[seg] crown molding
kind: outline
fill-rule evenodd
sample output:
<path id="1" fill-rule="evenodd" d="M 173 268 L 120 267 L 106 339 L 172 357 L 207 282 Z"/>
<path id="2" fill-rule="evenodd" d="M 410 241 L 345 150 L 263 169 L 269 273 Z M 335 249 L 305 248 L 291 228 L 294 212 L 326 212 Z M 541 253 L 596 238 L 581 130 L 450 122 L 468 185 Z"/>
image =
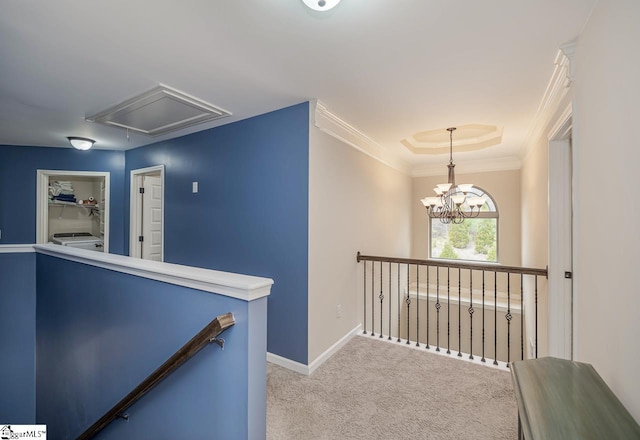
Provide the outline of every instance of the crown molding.
<path id="1" fill-rule="evenodd" d="M 463 174 L 487 172 L 515 170 L 519 170 L 522 166 L 522 159 L 513 156 L 499 158 L 459 162 L 455 164 L 456 168 L 456 174 Z M 447 173 L 446 164 L 418 166 L 413 168 L 411 175 L 413 177 L 445 176 Z"/>
<path id="2" fill-rule="evenodd" d="M 310 100 L 310 113 L 312 117 L 313 124 L 322 131 L 390 167 L 407 175 L 411 175 L 411 165 L 400 158 L 394 153 L 374 141 L 362 132 L 329 110 L 323 103 L 318 100 Z"/>
<path id="3" fill-rule="evenodd" d="M 532 150 L 535 143 L 542 135 L 545 129 L 551 121 L 552 117 L 558 110 L 564 99 L 568 94 L 575 77 L 575 66 L 574 57 L 577 43 L 573 42 L 560 47 L 556 56 L 554 63 L 554 70 L 551 77 L 538 108 L 531 127 L 525 139 L 525 150 L 523 156 L 523 162 L 527 159 Z"/>

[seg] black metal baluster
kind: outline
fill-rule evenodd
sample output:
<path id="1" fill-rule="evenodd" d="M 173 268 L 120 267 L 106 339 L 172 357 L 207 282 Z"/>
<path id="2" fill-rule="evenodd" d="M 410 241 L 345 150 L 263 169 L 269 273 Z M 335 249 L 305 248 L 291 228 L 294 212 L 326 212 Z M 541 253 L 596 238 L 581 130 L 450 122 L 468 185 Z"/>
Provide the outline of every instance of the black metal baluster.
<path id="1" fill-rule="evenodd" d="M 426 266 L 427 278 L 427 296 L 426 300 L 427 322 L 427 336 L 425 349 L 429 349 L 429 336 L 430 328 L 429 319 L 430 311 L 429 313 L 430 305 L 430 281 L 429 266 Z"/>
<path id="2" fill-rule="evenodd" d="M 535 357 L 537 360 L 538 356 L 538 277 L 536 274 L 535 279 L 535 297 L 534 301 L 535 313 Z"/>
<path id="3" fill-rule="evenodd" d="M 407 265 L 407 296 L 405 302 L 406 300 L 407 308 L 407 339 L 406 344 L 409 345 L 410 343 L 410 302 L 411 304 L 410 295 L 410 267 L 408 263 Z"/>
<path id="4" fill-rule="evenodd" d="M 417 313 L 416 322 L 416 347 L 419 347 L 419 303 L 420 305 L 419 298 L 419 272 L 420 266 L 416 264 L 416 315 Z"/>
<path id="5" fill-rule="evenodd" d="M 505 317 L 507 321 L 507 367 L 510 368 L 510 328 L 512 317 L 510 306 L 510 277 L 511 273 L 507 273 L 507 313 Z"/>
<path id="6" fill-rule="evenodd" d="M 383 263 L 384 262 L 380 261 L 380 293 L 379 297 L 380 301 L 380 333 L 379 338 L 383 338 L 383 302 L 384 298 L 383 291 Z"/>
<path id="7" fill-rule="evenodd" d="M 485 355 L 485 272 L 483 269 L 482 274 L 482 355 L 481 362 L 486 362 Z"/>
<path id="8" fill-rule="evenodd" d="M 439 300 L 439 295 L 440 285 L 439 278 L 440 280 L 439 273 L 439 267 L 436 267 L 437 275 L 437 294 L 435 308 L 436 308 L 437 316 L 436 314 L 437 320 L 437 326 L 436 330 L 437 334 L 437 344 L 436 351 L 439 352 L 440 350 L 440 343 L 439 345 L 440 337 L 439 339 L 440 333 L 440 329 L 439 322 L 440 324 L 440 319 L 439 315 L 441 306 Z"/>
<path id="9" fill-rule="evenodd" d="M 451 268 L 447 267 L 447 301 L 448 305 L 447 316 L 447 354 L 451 354 L 450 347 L 450 269 Z"/>
<path id="10" fill-rule="evenodd" d="M 400 278 L 401 278 L 400 273 L 400 263 L 398 263 L 397 266 L 397 276 L 398 280 L 397 287 L 398 309 L 397 308 L 398 316 L 397 323 L 398 327 L 397 338 L 397 342 L 401 342 L 400 336 L 401 332 L 401 299 Z"/>
<path id="11" fill-rule="evenodd" d="M 391 282 L 392 269 L 391 262 L 389 262 L 389 268 L 388 272 L 389 276 L 389 292 L 388 290 L 389 296 L 389 322 L 388 329 L 389 331 L 388 340 L 392 339 L 391 335 L 392 331 L 391 320 L 392 306 L 391 308 L 392 298 L 392 294 L 391 296 L 392 289 L 391 285 L 392 281 Z"/>
<path id="12" fill-rule="evenodd" d="M 520 273 L 520 292 L 521 296 L 520 297 L 521 309 L 520 313 L 521 333 L 521 360 L 524 360 L 524 317 L 525 309 L 524 304 L 523 281 L 524 274 Z"/>
<path id="13" fill-rule="evenodd" d="M 473 361 L 473 319 L 472 321 L 474 311 L 473 304 L 473 286 L 472 279 L 473 273 L 471 268 L 469 271 L 470 276 L 469 293 L 469 302 L 470 302 L 469 306 L 468 311 L 470 318 L 470 344 L 469 359 Z"/>
<path id="14" fill-rule="evenodd" d="M 367 313 L 366 308 L 366 271 L 367 261 L 363 261 L 364 265 L 364 282 L 363 287 L 364 307 L 364 325 L 363 334 L 367 334 L 367 329 L 366 324 L 367 326 L 366 313 Z"/>
<path id="15" fill-rule="evenodd" d="M 461 348 L 461 305 L 462 307 L 461 298 L 461 270 L 462 269 L 458 268 L 458 280 L 459 278 L 458 287 L 459 294 L 458 313 L 458 342 L 459 348 L 458 357 L 462 357 Z"/>
<path id="16" fill-rule="evenodd" d="M 497 300 L 497 272 L 494 272 L 494 360 L 493 364 L 498 366 L 497 355 Z"/>
<path id="17" fill-rule="evenodd" d="M 375 288 L 374 289 L 375 281 L 375 263 L 376 262 L 372 261 L 372 271 L 371 269 L 372 275 L 371 273 L 372 278 L 371 287 L 372 317 L 371 322 L 372 320 L 372 325 L 371 336 L 375 336 L 375 315 L 374 308 L 375 302 L 374 298 L 375 294 L 374 292 Z"/>

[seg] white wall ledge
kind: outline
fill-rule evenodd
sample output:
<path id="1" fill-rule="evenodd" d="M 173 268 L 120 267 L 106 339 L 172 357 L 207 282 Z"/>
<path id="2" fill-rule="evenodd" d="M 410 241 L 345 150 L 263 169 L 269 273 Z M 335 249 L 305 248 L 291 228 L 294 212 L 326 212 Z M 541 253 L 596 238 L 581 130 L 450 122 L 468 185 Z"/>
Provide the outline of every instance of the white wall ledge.
<path id="1" fill-rule="evenodd" d="M 34 245 L 30 244 L 4 244 L 0 246 L 0 254 L 7 253 L 31 253 L 35 252 Z"/>
<path id="2" fill-rule="evenodd" d="M 93 266 L 154 280 L 222 295 L 246 301 L 252 301 L 269 295 L 273 283 L 272 279 L 180 265 L 139 259 L 113 254 L 108 254 L 53 244 L 38 244 L 34 245 L 27 245 L 38 253 Z M 28 252 L 23 250 L 18 252 Z"/>

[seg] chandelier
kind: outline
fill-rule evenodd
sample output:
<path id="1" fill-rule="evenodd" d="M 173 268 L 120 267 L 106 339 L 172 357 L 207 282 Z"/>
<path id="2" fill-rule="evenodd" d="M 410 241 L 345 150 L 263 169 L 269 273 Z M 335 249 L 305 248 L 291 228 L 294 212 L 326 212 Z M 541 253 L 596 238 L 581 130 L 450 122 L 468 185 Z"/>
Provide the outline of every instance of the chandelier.
<path id="1" fill-rule="evenodd" d="M 473 218 L 478 216 L 482 207 L 485 202 L 485 198 L 476 196 L 470 197 L 466 196 L 473 187 L 473 184 L 464 184 L 456 185 L 455 180 L 455 165 L 452 158 L 452 135 L 456 127 L 447 128 L 450 134 L 450 161 L 448 165 L 448 183 L 442 184 L 438 184 L 434 190 L 437 196 L 433 197 L 426 197 L 421 200 L 431 218 L 438 218 L 444 224 L 462 224 L 466 218 Z"/>

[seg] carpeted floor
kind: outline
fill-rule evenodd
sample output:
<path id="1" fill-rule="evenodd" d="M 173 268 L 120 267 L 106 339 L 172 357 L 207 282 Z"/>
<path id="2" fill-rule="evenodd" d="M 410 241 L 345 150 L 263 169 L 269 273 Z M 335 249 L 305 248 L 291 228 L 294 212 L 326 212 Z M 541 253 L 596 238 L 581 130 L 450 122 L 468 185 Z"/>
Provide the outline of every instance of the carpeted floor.
<path id="1" fill-rule="evenodd" d="M 310 376 L 304 376 L 272 364 L 268 364 L 267 394 L 267 440 L 356 439 L 456 439 L 492 440 L 517 438 L 517 408 L 509 373 L 418 350 L 414 350 L 357 336 Z"/>

